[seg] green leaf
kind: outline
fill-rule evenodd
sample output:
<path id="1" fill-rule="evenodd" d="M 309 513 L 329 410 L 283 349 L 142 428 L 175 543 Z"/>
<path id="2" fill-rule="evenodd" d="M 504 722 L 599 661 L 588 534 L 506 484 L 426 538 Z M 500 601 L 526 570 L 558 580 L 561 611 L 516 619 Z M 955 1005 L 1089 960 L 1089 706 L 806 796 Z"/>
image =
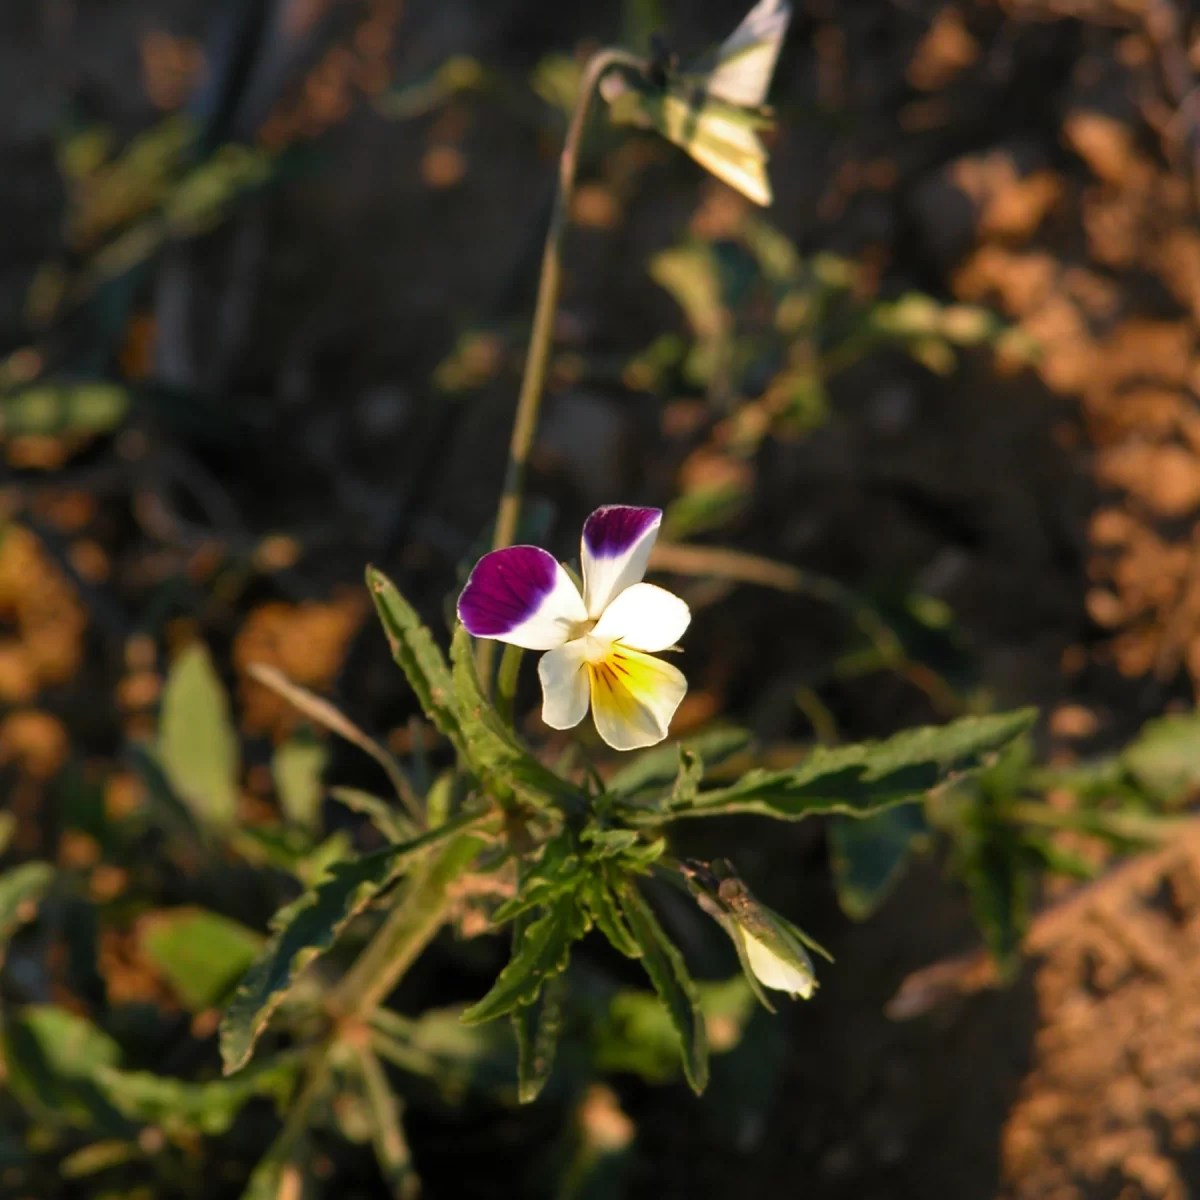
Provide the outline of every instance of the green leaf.
<path id="1" fill-rule="evenodd" d="M 929 832 L 920 805 L 900 805 L 862 819 L 835 816 L 827 827 L 839 903 L 846 914 L 854 920 L 863 920 L 876 911 L 900 877 L 917 841 Z"/>
<path id="2" fill-rule="evenodd" d="M 684 743 L 666 743 L 636 755 L 608 780 L 606 789 L 609 794 L 626 798 L 641 792 L 670 785 L 676 777 L 679 769 L 681 748 L 687 747 L 707 768 L 716 765 L 745 748 L 750 742 L 750 732 L 737 728 L 717 728 L 690 738 Z"/>
<path id="3" fill-rule="evenodd" d="M 0 394 L 0 427 L 6 437 L 21 435 L 88 435 L 109 432 L 123 420 L 130 403 L 129 391 L 117 385 L 99 381 L 63 381 L 59 382 L 41 382 L 18 391 Z"/>
<path id="4" fill-rule="evenodd" d="M 139 947 L 191 1012 L 200 1011 L 221 1004 L 261 949 L 264 939 L 260 934 L 227 917 L 197 907 L 181 907 L 148 913 L 138 922 Z"/>
<path id="5" fill-rule="evenodd" d="M 494 1019 L 521 1006 L 533 1003 L 546 981 L 567 969 L 570 945 L 587 930 L 573 896 L 563 896 L 558 898 L 542 915 L 527 926 L 509 962 L 501 972 L 491 990 L 478 1002 L 463 1013 L 461 1019 L 466 1024 L 477 1024 Z"/>
<path id="6" fill-rule="evenodd" d="M 32 919 L 40 902 L 53 883 L 55 872 L 52 865 L 44 862 L 34 861 L 16 866 L 0 875 L 0 961 L 3 961 L 4 950 L 11 936 L 20 925 Z"/>
<path id="7" fill-rule="evenodd" d="M 617 886 L 616 891 L 630 930 L 641 951 L 642 964 L 669 1017 L 678 1038 L 685 1075 L 692 1089 L 698 1094 L 704 1090 L 708 1079 L 708 1052 L 705 1025 L 699 1006 L 698 994 L 680 951 L 670 940 L 639 890 L 631 880 L 625 878 Z"/>
<path id="8" fill-rule="evenodd" d="M 558 975 L 547 981 L 536 1000 L 513 1010 L 510 1014 L 517 1050 L 518 1101 L 523 1104 L 532 1103 L 542 1092 L 552 1072 L 559 1038 L 563 1027 L 566 992 L 566 976 Z"/>
<path id="9" fill-rule="evenodd" d="M 97 1068 L 117 1066 L 121 1054 L 116 1042 L 89 1021 L 60 1007 L 48 1005 L 28 1005 L 12 1015 L 3 1028 L 4 1061 L 7 1071 L 7 1086 L 28 1111 L 51 1125 L 85 1128 L 95 1125 L 108 1132 L 121 1132 L 125 1125 L 93 1081 Z"/>
<path id="10" fill-rule="evenodd" d="M 592 1066 L 599 1073 L 617 1072 L 634 1074 L 651 1084 L 669 1083 L 678 1077 L 680 1070 L 679 1037 L 667 1011 L 655 993 L 632 988 L 622 988 L 612 995 L 603 1014 L 590 1031 Z M 735 1050 L 755 1013 L 755 995 L 741 974 L 722 981 L 695 984 L 700 1012 L 706 1022 L 711 1021 L 722 1031 L 721 1043 L 711 1048 L 714 1055 Z"/>
<path id="11" fill-rule="evenodd" d="M 301 1054 L 295 1053 L 252 1066 L 235 1078 L 193 1082 L 145 1071 L 128 1071 L 106 1065 L 96 1066 L 92 1076 L 100 1090 L 117 1111 L 133 1122 L 162 1127 L 168 1134 L 183 1135 L 199 1132 L 207 1136 L 218 1136 L 229 1129 L 238 1113 L 250 1099 L 259 1096 L 270 1097 L 282 1110 L 292 1093 L 301 1064 Z"/>
<path id="12" fill-rule="evenodd" d="M 1167 804 L 1176 804 L 1185 800 L 1189 793 L 1200 786 L 1200 711 L 1169 715 L 1147 723 L 1136 738 L 1119 756 L 1125 768 L 1140 786 Z"/>
<path id="13" fill-rule="evenodd" d="M 273 933 L 247 971 L 222 1019 L 220 1037 L 224 1069 L 227 1076 L 246 1064 L 261 1033 L 306 966 L 334 944 L 351 920 L 380 892 L 397 880 L 413 857 L 487 818 L 488 812 L 466 813 L 414 840 L 351 860 L 332 863 L 327 878 L 276 914 L 271 923 Z"/>
<path id="14" fill-rule="evenodd" d="M 1017 969 L 1021 944 L 1027 929 L 1032 882 L 1030 867 L 1030 852 L 1023 846 L 1018 829 L 983 810 L 970 827 L 958 834 L 957 856 L 959 868 L 970 898 L 972 913 L 994 959 L 1001 979 L 1011 979 Z"/>
<path id="15" fill-rule="evenodd" d="M 621 954 L 630 958 L 641 958 L 641 948 L 628 929 L 610 885 L 607 873 L 600 869 L 590 872 L 585 878 L 580 889 L 580 898 L 598 929 Z"/>
<path id="16" fill-rule="evenodd" d="M 303 828 L 315 831 L 320 829 L 321 803 L 323 794 L 322 775 L 328 760 L 328 751 L 325 745 L 310 734 L 298 734 L 279 746 L 272 757 L 271 769 L 277 795 L 284 814 L 290 822 Z"/>
<path id="17" fill-rule="evenodd" d="M 330 789 L 331 796 L 347 807 L 368 817 L 375 826 L 389 841 L 399 844 L 414 837 L 417 831 L 412 822 L 388 801 L 357 788 L 338 786 Z"/>
<path id="18" fill-rule="evenodd" d="M 386 634 L 393 658 L 404 672 L 426 715 L 443 734 L 462 752 L 464 745 L 454 698 L 454 688 L 445 658 L 426 628 L 392 582 L 381 571 L 369 566 L 366 571 L 367 586 Z"/>
<path id="19" fill-rule="evenodd" d="M 205 647 L 197 641 L 182 652 L 171 667 L 163 692 L 158 741 L 159 760 L 174 792 L 183 800 L 201 825 L 225 830 L 236 823 L 239 788 L 239 745 L 230 717 L 228 698 Z"/>
<path id="20" fill-rule="evenodd" d="M 494 925 L 499 926 L 537 907 L 549 904 L 561 895 L 575 891 L 588 872 L 576 850 L 573 835 L 568 831 L 564 831 L 543 844 L 537 861 L 524 864 L 521 881 L 515 895 L 496 909 L 492 918 Z"/>
<path id="21" fill-rule="evenodd" d="M 538 807 L 565 803 L 580 809 L 586 806 L 586 797 L 576 788 L 540 764 L 520 745 L 483 694 L 476 671 L 472 638 L 460 624 L 452 639 L 453 684 L 458 703 L 460 726 L 466 749 L 466 757 L 476 774 L 510 789 L 523 799 Z"/>
<path id="22" fill-rule="evenodd" d="M 694 752 L 685 746 L 680 746 L 678 770 L 668 802 L 669 807 L 685 807 L 695 803 L 704 771 L 704 763 Z"/>
<path id="23" fill-rule="evenodd" d="M 920 800 L 952 774 L 976 769 L 1029 728 L 1037 713 L 1031 708 L 994 716 L 961 718 L 946 725 L 908 730 L 883 741 L 813 749 L 797 766 L 781 771 L 754 769 L 731 786 L 700 793 L 693 805 L 641 817 L 654 820 L 735 813 L 755 813 L 793 821 L 817 813 L 841 813 L 859 817 L 899 804 Z M 640 819 L 633 812 L 626 812 L 628 819 Z"/>

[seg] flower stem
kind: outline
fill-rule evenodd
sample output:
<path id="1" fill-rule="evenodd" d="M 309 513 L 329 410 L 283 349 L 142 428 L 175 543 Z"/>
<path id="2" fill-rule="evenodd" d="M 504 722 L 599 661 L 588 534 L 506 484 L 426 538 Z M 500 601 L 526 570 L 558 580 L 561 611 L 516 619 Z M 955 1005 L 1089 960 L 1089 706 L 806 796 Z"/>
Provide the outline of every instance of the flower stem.
<path id="1" fill-rule="evenodd" d="M 402 899 L 392 909 L 368 945 L 341 981 L 330 1003 L 331 1010 L 338 1014 L 351 1014 L 359 1020 L 366 1020 L 387 997 L 407 970 L 434 937 L 445 921 L 452 901 L 451 886 L 467 868 L 484 842 L 474 833 L 463 833 L 446 844 L 414 874 Z"/>
<path id="2" fill-rule="evenodd" d="M 616 65 L 640 69 L 646 65 L 640 57 L 617 47 L 600 50 L 587 61 L 573 108 L 559 162 L 559 176 L 543 253 L 534 317 L 511 435 L 509 455 L 495 527 L 492 550 L 511 546 L 517 530 L 526 466 L 536 429 L 553 340 L 554 325 L 561 280 L 561 250 L 568 224 L 578 160 L 592 99 L 602 76 Z M 484 689 L 490 690 L 495 643 L 485 639 L 479 645 L 478 670 Z"/>

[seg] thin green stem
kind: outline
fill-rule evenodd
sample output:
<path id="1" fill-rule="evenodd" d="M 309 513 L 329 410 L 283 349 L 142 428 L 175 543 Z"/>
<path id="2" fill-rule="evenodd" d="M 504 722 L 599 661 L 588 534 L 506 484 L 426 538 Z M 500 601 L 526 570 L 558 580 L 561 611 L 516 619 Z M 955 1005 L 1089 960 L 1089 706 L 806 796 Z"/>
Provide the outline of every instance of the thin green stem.
<path id="1" fill-rule="evenodd" d="M 513 723 L 513 709 L 519 675 L 519 671 L 524 652 L 522 648 L 512 645 L 506 645 L 500 664 L 497 680 L 496 708 L 502 720 L 511 728 Z"/>
<path id="2" fill-rule="evenodd" d="M 384 1001 L 411 965 L 432 940 L 445 921 L 453 900 L 449 887 L 465 870 L 484 843 L 482 839 L 472 833 L 464 833 L 442 846 L 412 878 L 402 900 L 394 906 L 366 948 L 341 981 L 329 1005 L 334 1014 L 350 1015 L 364 1021 Z"/>
<path id="3" fill-rule="evenodd" d="M 588 115 L 599 81 L 607 71 L 620 65 L 642 70 L 645 60 L 617 47 L 601 50 L 589 59 L 582 77 L 559 160 L 559 177 L 544 248 L 533 322 L 511 436 L 508 462 L 496 522 L 492 550 L 510 546 L 517 532 L 526 465 L 535 435 L 550 357 L 561 278 L 561 251 L 568 223 L 578 161 Z M 493 641 L 483 640 L 478 649 L 478 669 L 483 688 L 490 690 L 495 650 Z"/>

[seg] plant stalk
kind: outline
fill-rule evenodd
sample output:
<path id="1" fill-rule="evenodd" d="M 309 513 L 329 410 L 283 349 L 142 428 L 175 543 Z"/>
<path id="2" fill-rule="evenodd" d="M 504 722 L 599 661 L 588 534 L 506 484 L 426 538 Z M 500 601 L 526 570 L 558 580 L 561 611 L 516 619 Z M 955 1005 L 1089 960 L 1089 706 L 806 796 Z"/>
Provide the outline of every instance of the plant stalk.
<path id="1" fill-rule="evenodd" d="M 509 456 L 497 515 L 492 550 L 510 547 L 517 532 L 526 466 L 535 434 L 552 346 L 557 304 L 561 281 L 561 251 L 568 224 L 577 166 L 591 103 L 601 77 L 616 65 L 640 69 L 646 64 L 639 56 L 618 48 L 606 48 L 593 55 L 586 64 L 560 156 L 558 180 L 544 248 L 533 322 L 511 435 Z M 478 670 L 483 687 L 490 692 L 495 643 L 484 639 L 478 649 Z"/>
<path id="2" fill-rule="evenodd" d="M 402 900 L 394 906 L 368 945 L 341 981 L 330 1002 L 330 1009 L 336 1014 L 364 1020 L 385 1000 L 411 965 L 433 939 L 445 921 L 452 901 L 450 887 L 485 843 L 475 834 L 465 833 L 447 843 L 414 875 Z"/>

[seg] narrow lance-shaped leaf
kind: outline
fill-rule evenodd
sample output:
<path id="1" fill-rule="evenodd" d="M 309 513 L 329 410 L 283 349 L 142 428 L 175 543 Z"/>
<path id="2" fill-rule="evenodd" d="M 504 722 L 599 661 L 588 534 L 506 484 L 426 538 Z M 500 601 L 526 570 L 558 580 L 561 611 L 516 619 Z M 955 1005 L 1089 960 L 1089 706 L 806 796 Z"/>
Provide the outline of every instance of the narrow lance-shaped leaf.
<path id="1" fill-rule="evenodd" d="M 366 582 L 389 643 L 393 658 L 404 672 L 426 715 L 445 736 L 461 751 L 464 747 L 455 704 L 452 680 L 445 658 L 426 628 L 392 582 L 374 567 L 367 567 Z"/>
<path id="2" fill-rule="evenodd" d="M 640 958 L 642 954 L 641 947 L 628 928 L 612 890 L 607 869 L 597 865 L 586 877 L 580 891 L 580 897 L 598 929 L 621 954 L 630 958 Z"/>
<path id="3" fill-rule="evenodd" d="M 1022 734 L 1037 717 L 1034 708 L 988 717 L 965 717 L 944 726 L 908 730 L 884 741 L 814 749 L 795 767 L 777 771 L 756 768 L 733 785 L 700 793 L 693 804 L 674 809 L 624 811 L 627 820 L 645 820 L 751 812 L 783 819 L 799 819 L 817 813 L 840 813 L 860 817 L 902 803 L 921 799 L 951 774 L 981 767 L 990 757 Z"/>
<path id="4" fill-rule="evenodd" d="M 533 1003 L 519 1006 L 509 1014 L 517 1047 L 518 1101 L 523 1104 L 532 1102 L 540 1095 L 552 1071 L 563 1020 L 566 986 L 564 975 L 550 977 Z M 523 939 L 529 922 L 523 916 L 514 923 L 513 945 L 515 949 Z"/>
<path id="5" fill-rule="evenodd" d="M 528 925 L 509 962 L 501 972 L 491 990 L 478 1002 L 461 1015 L 465 1024 L 478 1024 L 508 1013 L 519 1006 L 533 1003 L 547 980 L 561 973 L 568 965 L 570 945 L 587 931 L 574 897 L 564 896 L 558 898 L 543 914 Z"/>
<path id="6" fill-rule="evenodd" d="M 226 1075 L 246 1064 L 260 1035 L 304 968 L 316 957 L 331 947 L 349 923 L 377 894 L 397 879 L 412 856 L 481 820 L 481 814 L 466 814 L 411 842 L 387 848 L 352 861 L 333 863 L 324 882 L 275 915 L 272 925 L 275 931 L 246 973 L 221 1021 L 221 1050 Z"/>
<path id="7" fill-rule="evenodd" d="M 705 1025 L 699 1006 L 697 991 L 679 949 L 671 942 L 633 880 L 625 879 L 619 884 L 617 893 L 631 932 L 640 948 L 643 967 L 666 1009 L 679 1038 L 685 1075 L 692 1089 L 699 1095 L 708 1082 L 708 1051 Z"/>
<path id="8" fill-rule="evenodd" d="M 466 756 L 474 771 L 509 787 L 524 800 L 540 807 L 558 803 L 581 806 L 586 803 L 583 793 L 536 761 L 515 739 L 484 695 L 476 671 L 472 640 L 464 628 L 459 624 L 452 640 L 453 683 L 458 703 L 461 731 L 466 744 Z"/>

